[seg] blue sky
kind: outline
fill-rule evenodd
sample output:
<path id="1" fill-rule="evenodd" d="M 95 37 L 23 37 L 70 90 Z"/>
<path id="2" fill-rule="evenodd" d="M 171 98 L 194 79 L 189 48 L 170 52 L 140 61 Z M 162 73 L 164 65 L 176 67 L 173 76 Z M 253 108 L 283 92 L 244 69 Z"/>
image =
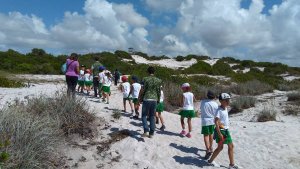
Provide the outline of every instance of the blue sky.
<path id="1" fill-rule="evenodd" d="M 66 11 L 77 12 L 83 14 L 84 13 L 83 8 L 85 0 L 0 0 L 0 13 L 6 13 L 14 11 L 18 11 L 24 14 L 29 15 L 33 14 L 42 18 L 46 25 L 50 26 L 62 20 L 63 16 Z M 177 16 L 175 12 L 173 13 L 170 12 L 165 14 L 172 20 L 166 20 L 159 16 L 155 16 L 151 14 L 151 9 L 147 9 L 144 0 L 108 0 L 109 2 L 120 3 L 129 3 L 133 4 L 135 9 L 144 16 L 146 16 L 151 22 L 159 24 L 170 24 L 175 23 L 176 17 Z M 264 0 L 265 7 L 262 13 L 267 14 L 269 9 L 275 4 L 281 4 L 283 0 Z M 241 7 L 247 9 L 248 9 L 251 2 L 251 0 L 241 0 Z"/>
<path id="2" fill-rule="evenodd" d="M 65 54 L 73 52 L 82 53 L 121 50 L 126 50 L 130 47 L 152 55 L 163 55 L 174 56 L 191 54 L 204 55 L 215 57 L 231 56 L 240 59 L 250 59 L 260 61 L 275 61 L 300 66 L 300 59 L 298 55 L 300 51 L 300 28 L 300 0 L 295 0 L 0 0 L 0 50 L 13 49 L 25 53 L 34 48 L 42 48 L 53 54 Z"/>

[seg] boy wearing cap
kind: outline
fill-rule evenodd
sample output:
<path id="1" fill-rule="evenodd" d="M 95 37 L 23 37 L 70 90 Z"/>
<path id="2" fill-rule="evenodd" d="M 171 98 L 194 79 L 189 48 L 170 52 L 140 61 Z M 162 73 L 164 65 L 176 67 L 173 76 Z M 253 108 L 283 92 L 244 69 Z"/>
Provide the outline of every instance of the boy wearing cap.
<path id="1" fill-rule="evenodd" d="M 123 94 L 123 104 L 124 108 L 123 112 L 126 112 L 126 101 L 128 101 L 131 109 L 132 114 L 134 112 L 133 110 L 133 106 L 131 100 L 132 99 L 130 93 L 130 82 L 129 84 L 127 76 L 123 75 L 125 76 L 122 76 L 121 81 L 122 79 L 122 82 L 120 86 L 121 86 L 121 90 Z"/>
<path id="2" fill-rule="evenodd" d="M 213 150 L 212 146 L 213 142 L 213 135 L 215 127 L 215 121 L 214 123 L 215 117 L 215 113 L 218 108 L 218 104 L 214 101 L 216 97 L 214 93 L 212 91 L 208 91 L 207 94 L 207 99 L 202 100 L 201 103 L 200 107 L 201 115 L 201 120 L 202 128 L 201 135 L 202 133 L 204 137 L 204 141 L 206 148 L 206 154 L 204 158 L 205 160 L 209 159 L 212 154 Z"/>
<path id="3" fill-rule="evenodd" d="M 107 69 L 103 66 L 100 66 L 99 68 L 99 72 L 100 71 L 98 76 L 99 84 L 98 86 L 99 90 L 99 99 L 100 97 L 100 100 L 103 95 L 102 91 L 104 76 L 105 78 L 105 69 Z M 102 98 L 102 101 L 105 101 L 105 98 Z"/>
<path id="4" fill-rule="evenodd" d="M 236 169 L 241 168 L 234 164 L 233 148 L 234 148 L 229 130 L 229 120 L 227 107 L 229 106 L 231 96 L 229 94 L 225 93 L 221 93 L 219 97 L 219 100 L 221 104 L 221 106 L 217 109 L 216 114 L 215 120 L 216 130 L 216 142 L 218 143 L 218 147 L 216 149 L 213 153 L 211 158 L 208 161 L 209 165 L 211 166 L 220 167 L 214 160 L 222 150 L 223 149 L 223 145 L 226 144 L 228 145 L 228 153 L 230 162 L 229 167 L 229 169 Z"/>
<path id="5" fill-rule="evenodd" d="M 138 78 L 136 76 L 132 76 L 132 83 L 130 93 L 132 95 L 134 106 L 135 112 L 135 116 L 133 116 L 134 119 L 138 119 L 139 117 L 139 110 L 140 104 L 138 99 L 140 92 L 141 88 L 141 84 L 139 83 L 138 82 Z"/>

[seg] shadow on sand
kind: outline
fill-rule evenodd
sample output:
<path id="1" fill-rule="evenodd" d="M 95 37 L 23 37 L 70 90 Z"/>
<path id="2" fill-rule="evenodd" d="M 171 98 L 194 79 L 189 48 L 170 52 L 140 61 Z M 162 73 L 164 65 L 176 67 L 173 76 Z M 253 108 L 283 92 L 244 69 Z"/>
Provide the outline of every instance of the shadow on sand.
<path id="1" fill-rule="evenodd" d="M 179 150 L 186 153 L 190 153 L 200 156 L 198 157 L 202 157 L 197 153 L 200 151 L 205 151 L 204 149 L 200 149 L 195 147 L 187 147 L 183 145 L 179 145 L 174 143 L 170 143 L 172 144 L 168 145 Z"/>
<path id="2" fill-rule="evenodd" d="M 165 131 L 160 130 L 156 132 L 158 133 L 157 134 L 167 135 L 170 136 L 183 137 L 185 136 L 180 135 L 182 134 L 171 132 L 172 131 L 163 130 Z"/>
<path id="3" fill-rule="evenodd" d="M 175 155 L 177 156 L 173 156 L 173 159 L 175 159 L 175 161 L 181 164 L 196 166 L 202 168 L 206 166 L 209 166 L 207 162 L 201 159 L 195 157 L 189 156 L 182 157 Z"/>

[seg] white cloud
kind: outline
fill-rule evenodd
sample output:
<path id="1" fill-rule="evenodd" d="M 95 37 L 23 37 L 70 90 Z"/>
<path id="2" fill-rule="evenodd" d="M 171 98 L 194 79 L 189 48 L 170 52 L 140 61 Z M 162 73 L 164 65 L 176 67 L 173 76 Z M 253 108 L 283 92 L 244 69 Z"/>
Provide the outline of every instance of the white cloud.
<path id="1" fill-rule="evenodd" d="M 135 10 L 133 4 L 126 4 L 112 3 L 105 0 L 86 0 L 83 8 L 84 14 L 66 12 L 62 21 L 48 28 L 44 24 L 42 19 L 34 15 L 23 15 L 18 12 L 12 12 L 8 14 L 0 14 L 0 49 L 4 50 L 8 48 L 13 48 L 19 50 L 29 50 L 36 47 L 55 50 L 63 53 L 68 52 L 93 52 L 105 50 L 114 50 L 121 49 L 125 50 L 129 47 L 152 54 L 162 55 L 164 54 L 173 56 L 191 54 L 189 53 L 216 56 L 235 56 L 243 59 L 247 59 L 271 61 L 276 61 L 294 65 L 300 65 L 298 53 L 300 53 L 300 5 L 300 0 L 285 0 L 282 4 L 273 6 L 268 15 L 262 13 L 264 6 L 263 0 L 253 0 L 248 9 L 244 9 L 240 7 L 240 0 L 143 0 L 148 8 L 152 10 L 152 14 L 157 13 L 155 19 L 162 18 L 169 18 L 168 23 L 173 20 L 169 13 L 177 13 L 173 16 L 178 16 L 173 28 L 170 24 L 164 25 L 162 21 L 159 24 L 149 23 L 149 20 Z"/>

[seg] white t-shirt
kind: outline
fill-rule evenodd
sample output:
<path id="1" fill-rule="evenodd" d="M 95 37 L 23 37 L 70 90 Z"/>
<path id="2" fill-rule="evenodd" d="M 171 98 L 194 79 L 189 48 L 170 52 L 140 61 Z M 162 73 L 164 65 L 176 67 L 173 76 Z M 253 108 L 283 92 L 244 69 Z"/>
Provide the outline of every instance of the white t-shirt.
<path id="1" fill-rule="evenodd" d="M 193 93 L 189 92 L 185 92 L 184 94 L 183 92 L 183 101 L 184 99 L 183 106 L 183 110 L 194 110 L 194 106 L 193 101 L 194 96 Z"/>
<path id="2" fill-rule="evenodd" d="M 102 72 L 100 72 L 99 75 L 99 83 L 103 83 L 103 82 L 105 75 L 104 71 Z"/>
<path id="3" fill-rule="evenodd" d="M 216 124 L 214 122 L 214 121 L 216 110 L 218 109 L 218 105 L 214 100 L 204 99 L 206 100 L 202 100 L 201 103 L 200 107 L 201 115 L 202 126 L 207 126 Z"/>
<path id="4" fill-rule="evenodd" d="M 103 86 L 111 86 L 112 80 L 112 79 L 107 76 L 104 76 L 103 81 Z"/>
<path id="5" fill-rule="evenodd" d="M 124 82 L 123 84 L 122 82 L 123 92 L 123 98 L 128 98 L 129 97 L 130 89 L 130 83 L 128 82 Z"/>
<path id="6" fill-rule="evenodd" d="M 78 79 L 79 81 L 83 81 L 85 76 L 84 71 L 85 70 L 80 70 L 80 73 Z"/>
<path id="7" fill-rule="evenodd" d="M 224 127 L 224 129 L 228 129 L 229 127 L 229 120 L 227 107 L 226 109 L 224 109 L 221 107 L 219 107 L 216 111 L 216 117 L 217 117 L 219 118 L 221 123 Z"/>
<path id="8" fill-rule="evenodd" d="M 141 84 L 137 83 L 134 83 L 132 84 L 133 88 L 132 97 L 134 98 L 138 98 L 139 96 L 139 95 L 141 88 Z"/>
<path id="9" fill-rule="evenodd" d="M 161 91 L 160 102 L 161 104 L 164 100 L 164 94 L 162 90 Z"/>
<path id="10" fill-rule="evenodd" d="M 92 77 L 91 74 L 87 73 L 84 75 L 84 80 L 87 81 L 92 81 Z"/>

